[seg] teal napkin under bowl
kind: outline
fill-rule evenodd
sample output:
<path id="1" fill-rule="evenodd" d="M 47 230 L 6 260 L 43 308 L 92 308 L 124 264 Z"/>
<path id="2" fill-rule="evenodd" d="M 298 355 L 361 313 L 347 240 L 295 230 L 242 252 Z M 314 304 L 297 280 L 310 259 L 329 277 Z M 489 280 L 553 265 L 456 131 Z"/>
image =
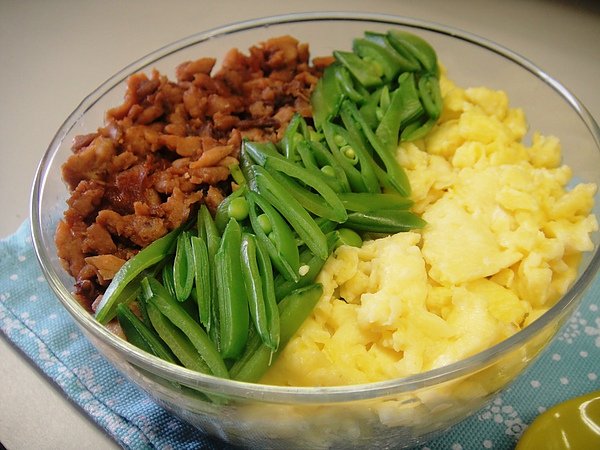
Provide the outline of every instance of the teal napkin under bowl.
<path id="1" fill-rule="evenodd" d="M 46 283 L 34 254 L 28 222 L 24 222 L 14 234 L 0 241 L 0 331 L 19 349 L 75 403 L 125 449 L 163 448 L 182 449 L 231 449 L 235 448 L 215 438 L 207 436 L 175 417 L 152 401 L 146 394 L 126 379 L 90 345 Z M 564 400 L 600 389 L 600 276 L 596 278 L 577 311 L 559 332 L 556 338 L 538 359 L 520 378 L 485 407 L 470 418 L 454 427 L 450 432 L 420 448 L 433 450 L 512 449 L 524 430 L 541 412 Z"/>

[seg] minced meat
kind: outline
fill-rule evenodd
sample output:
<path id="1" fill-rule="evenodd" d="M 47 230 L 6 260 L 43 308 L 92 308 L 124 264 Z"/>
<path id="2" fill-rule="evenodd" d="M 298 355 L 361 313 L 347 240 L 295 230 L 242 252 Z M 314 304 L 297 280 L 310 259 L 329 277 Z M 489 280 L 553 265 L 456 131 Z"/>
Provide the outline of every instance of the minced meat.
<path id="1" fill-rule="evenodd" d="M 230 190 L 228 167 L 237 160 L 242 139 L 278 141 L 295 112 L 309 119 L 311 115 L 310 95 L 329 58 L 315 58 L 310 64 L 308 46 L 289 36 L 281 36 L 252 47 L 247 55 L 234 48 L 225 55 L 220 70 L 214 71 L 215 58 L 202 58 L 180 64 L 176 69 L 176 82 L 154 70 L 149 77 L 142 73 L 133 74 L 128 80 L 123 103 L 107 111 L 104 126 L 93 133 L 77 136 L 72 145 L 72 154 L 62 168 L 63 178 L 69 189 L 68 208 L 57 228 L 55 238 L 58 254 L 65 268 L 75 279 L 75 296 L 91 312 L 95 299 L 103 292 L 120 265 L 141 249 L 183 223 L 204 203 L 213 212 Z"/>

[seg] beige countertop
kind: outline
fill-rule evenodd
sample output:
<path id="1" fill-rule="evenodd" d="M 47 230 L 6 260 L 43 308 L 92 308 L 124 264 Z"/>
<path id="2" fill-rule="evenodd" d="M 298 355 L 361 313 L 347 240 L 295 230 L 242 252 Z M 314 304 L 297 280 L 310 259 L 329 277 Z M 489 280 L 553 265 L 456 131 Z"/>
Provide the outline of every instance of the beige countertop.
<path id="1" fill-rule="evenodd" d="M 351 0 L 253 1 L 223 0 L 217 3 L 199 0 L 67 1 L 20 1 L 0 0 L 0 181 L 3 193 L 0 197 L 0 211 L 4 212 L 0 227 L 0 236 L 11 234 L 29 215 L 29 193 L 36 166 L 54 134 L 67 116 L 89 92 L 130 62 L 161 46 L 191 34 L 227 23 L 276 14 L 315 10 L 343 10 L 379 12 L 412 17 L 460 28 L 501 44 L 528 58 L 565 85 L 586 105 L 596 120 L 600 120 L 600 51 L 600 5 L 597 1 L 537 0 L 476 1 L 472 0 L 371 0 L 367 2 Z M 8 450 L 29 449 L 104 449 L 117 446 L 80 411 L 64 398 L 61 392 L 4 339 L 0 338 L 0 441 Z"/>

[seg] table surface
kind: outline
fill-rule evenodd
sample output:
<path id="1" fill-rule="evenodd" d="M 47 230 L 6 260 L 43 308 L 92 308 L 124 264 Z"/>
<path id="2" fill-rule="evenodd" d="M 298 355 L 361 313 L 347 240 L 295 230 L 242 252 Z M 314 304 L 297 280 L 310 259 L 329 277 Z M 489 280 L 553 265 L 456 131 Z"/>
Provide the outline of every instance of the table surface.
<path id="1" fill-rule="evenodd" d="M 372 0 L 368 2 L 353 0 L 311 0 L 280 2 L 268 0 L 224 0 L 215 5 L 196 0 L 144 0 L 88 2 L 57 0 L 51 2 L 0 0 L 0 156 L 1 210 L 0 237 L 10 234 L 29 216 L 29 193 L 36 166 L 54 134 L 67 116 L 89 92 L 130 62 L 168 43 L 191 34 L 223 24 L 275 14 L 323 10 L 369 11 L 407 16 L 445 24 L 485 37 L 524 55 L 565 85 L 584 102 L 596 120 L 600 122 L 600 90 L 597 83 L 600 78 L 600 3 L 595 0 L 506 0 L 502 2 L 483 0 Z M 0 441 L 7 449 L 82 448 L 106 449 L 117 448 L 116 444 L 75 406 L 24 357 L 4 339 L 0 338 Z"/>

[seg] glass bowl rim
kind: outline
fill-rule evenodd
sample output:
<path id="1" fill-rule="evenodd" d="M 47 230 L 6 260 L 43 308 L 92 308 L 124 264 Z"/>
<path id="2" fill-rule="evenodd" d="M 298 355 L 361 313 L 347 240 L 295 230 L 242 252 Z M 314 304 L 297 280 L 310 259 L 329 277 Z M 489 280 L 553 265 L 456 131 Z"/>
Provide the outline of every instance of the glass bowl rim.
<path id="1" fill-rule="evenodd" d="M 462 40 L 495 53 L 530 72 L 555 90 L 575 110 L 590 132 L 597 147 L 600 152 L 600 128 L 583 104 L 564 86 L 526 58 L 503 46 L 477 35 L 452 27 L 419 19 L 391 14 L 339 11 L 320 11 L 269 16 L 236 22 L 196 33 L 171 43 L 151 52 L 123 68 L 86 96 L 60 127 L 38 164 L 30 197 L 31 231 L 35 253 L 44 275 L 55 294 L 80 327 L 109 346 L 127 361 L 164 378 L 177 381 L 185 385 L 240 398 L 284 403 L 332 403 L 371 399 L 396 394 L 405 393 L 457 379 L 491 364 L 527 341 L 572 307 L 590 284 L 600 268 L 600 250 L 596 248 L 587 267 L 562 298 L 549 310 L 529 326 L 503 341 L 483 351 L 449 365 L 406 377 L 370 383 L 327 387 L 298 387 L 276 386 L 242 382 L 206 375 L 169 363 L 142 351 L 110 332 L 81 307 L 63 284 L 52 266 L 44 244 L 42 229 L 41 195 L 48 172 L 49 165 L 67 134 L 102 95 L 126 79 L 130 74 L 140 71 L 161 58 L 190 46 L 221 36 L 271 25 L 321 21 L 355 21 L 404 26 L 433 32 Z"/>

